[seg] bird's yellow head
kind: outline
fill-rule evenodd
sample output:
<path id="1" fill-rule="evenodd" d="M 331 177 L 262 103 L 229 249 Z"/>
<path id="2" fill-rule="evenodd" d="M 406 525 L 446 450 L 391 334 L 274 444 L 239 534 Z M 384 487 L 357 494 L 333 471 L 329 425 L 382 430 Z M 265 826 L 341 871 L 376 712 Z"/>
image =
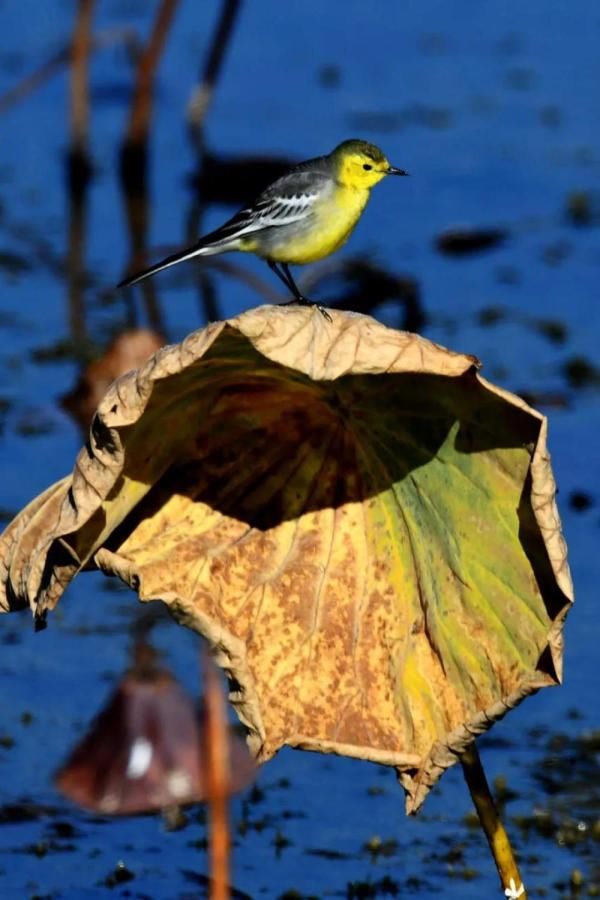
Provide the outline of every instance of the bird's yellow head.
<path id="1" fill-rule="evenodd" d="M 369 190 L 387 175 L 408 175 L 405 171 L 391 166 L 384 154 L 377 146 L 362 140 L 353 139 L 345 141 L 335 148 L 331 155 L 338 181 L 345 186 L 361 190 Z"/>

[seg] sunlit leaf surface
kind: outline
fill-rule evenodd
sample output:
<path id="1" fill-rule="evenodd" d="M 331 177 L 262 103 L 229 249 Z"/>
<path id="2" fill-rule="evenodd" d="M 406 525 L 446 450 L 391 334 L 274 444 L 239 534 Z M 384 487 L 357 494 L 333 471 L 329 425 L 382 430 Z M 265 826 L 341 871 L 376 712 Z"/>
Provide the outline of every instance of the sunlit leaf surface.
<path id="1" fill-rule="evenodd" d="M 84 566 L 95 565 L 126 580 L 144 600 L 161 598 L 181 621 L 208 636 L 232 682 L 231 698 L 249 731 L 249 743 L 259 759 L 267 759 L 284 744 L 351 755 L 397 766 L 413 812 L 442 771 L 476 735 L 531 691 L 561 680 L 561 627 L 572 594 L 545 441 L 546 419 L 516 398 L 481 379 L 474 358 L 453 353 L 418 337 L 388 329 L 368 317 L 335 312 L 331 323 L 314 309 L 263 307 L 194 333 L 183 344 L 163 349 L 143 367 L 115 382 L 98 409 L 88 446 L 79 455 L 74 474 L 27 508 L 9 528 L 0 550 L 5 568 L 5 608 L 29 604 L 39 617 L 56 602 L 69 580 Z"/>

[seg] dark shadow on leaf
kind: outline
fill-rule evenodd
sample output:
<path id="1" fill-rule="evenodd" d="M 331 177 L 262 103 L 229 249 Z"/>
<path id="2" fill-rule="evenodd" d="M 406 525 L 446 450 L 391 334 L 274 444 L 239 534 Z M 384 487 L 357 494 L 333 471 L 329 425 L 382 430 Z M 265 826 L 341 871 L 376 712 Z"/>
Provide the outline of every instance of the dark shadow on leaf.
<path id="1" fill-rule="evenodd" d="M 193 415 L 198 427 L 186 438 L 165 434 L 173 463 L 105 544 L 115 551 L 142 520 L 157 513 L 174 493 L 186 496 L 262 532 L 309 512 L 368 500 L 402 483 L 435 458 L 447 442 L 445 450 L 472 455 L 514 448 L 531 456 L 539 434 L 540 420 L 485 389 L 471 370 L 458 378 L 416 373 L 344 376 L 332 381 L 313 381 L 299 372 L 266 360 L 239 335 L 227 329 L 197 365 L 171 380 L 167 388 L 159 381 L 145 415 L 159 419 L 170 403 L 186 409 L 186 416 Z M 518 502 L 521 540 L 552 619 L 567 604 L 556 584 L 531 505 L 531 484 L 528 476 Z M 447 482 L 446 490 L 453 491 L 452 466 L 447 467 L 443 452 L 438 460 Z M 128 455 L 125 474 L 140 478 L 140 460 Z M 203 552 L 205 536 L 197 535 L 199 556 Z M 493 499 L 484 497 L 484 501 L 493 513 Z M 500 457 L 493 464 L 502 467 Z"/>

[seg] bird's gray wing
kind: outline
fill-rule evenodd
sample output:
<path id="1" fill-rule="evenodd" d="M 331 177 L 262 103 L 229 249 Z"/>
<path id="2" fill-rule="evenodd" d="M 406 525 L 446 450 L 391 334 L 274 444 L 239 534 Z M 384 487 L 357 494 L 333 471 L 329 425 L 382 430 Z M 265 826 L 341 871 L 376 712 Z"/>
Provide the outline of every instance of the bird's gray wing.
<path id="1" fill-rule="evenodd" d="M 243 209 L 216 231 L 202 239 L 203 244 L 229 241 L 270 228 L 293 224 L 305 220 L 310 214 L 315 204 L 332 185 L 331 179 L 325 174 L 313 172 L 302 172 L 294 171 L 284 176 L 267 188 L 250 207 Z"/>
<path id="2" fill-rule="evenodd" d="M 315 204 L 325 192 L 332 189 L 334 181 L 326 171 L 315 171 L 314 165 L 322 160 L 312 160 L 280 178 L 264 191 L 254 204 L 242 210 L 216 230 L 200 238 L 195 244 L 167 257 L 158 263 L 123 280 L 118 286 L 122 287 L 132 285 L 164 269 L 191 258 L 219 253 L 234 249 L 239 249 L 245 236 L 296 223 L 308 221 Z"/>

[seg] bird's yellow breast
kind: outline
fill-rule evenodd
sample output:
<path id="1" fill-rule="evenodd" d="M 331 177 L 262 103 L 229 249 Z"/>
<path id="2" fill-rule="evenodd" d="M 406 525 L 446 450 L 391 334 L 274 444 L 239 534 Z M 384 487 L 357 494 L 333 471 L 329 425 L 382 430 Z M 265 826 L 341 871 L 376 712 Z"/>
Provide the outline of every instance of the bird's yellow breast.
<path id="1" fill-rule="evenodd" d="M 286 235 L 281 234 L 282 240 L 280 244 L 276 242 L 269 249 L 269 256 L 273 261 L 291 264 L 307 264 L 321 259 L 333 253 L 343 245 L 350 235 L 361 215 L 369 198 L 370 191 L 340 186 L 336 186 L 335 190 L 315 206 L 314 214 L 305 225 L 298 225 L 295 235 L 292 231 L 295 227 L 290 225 L 290 232 Z"/>

